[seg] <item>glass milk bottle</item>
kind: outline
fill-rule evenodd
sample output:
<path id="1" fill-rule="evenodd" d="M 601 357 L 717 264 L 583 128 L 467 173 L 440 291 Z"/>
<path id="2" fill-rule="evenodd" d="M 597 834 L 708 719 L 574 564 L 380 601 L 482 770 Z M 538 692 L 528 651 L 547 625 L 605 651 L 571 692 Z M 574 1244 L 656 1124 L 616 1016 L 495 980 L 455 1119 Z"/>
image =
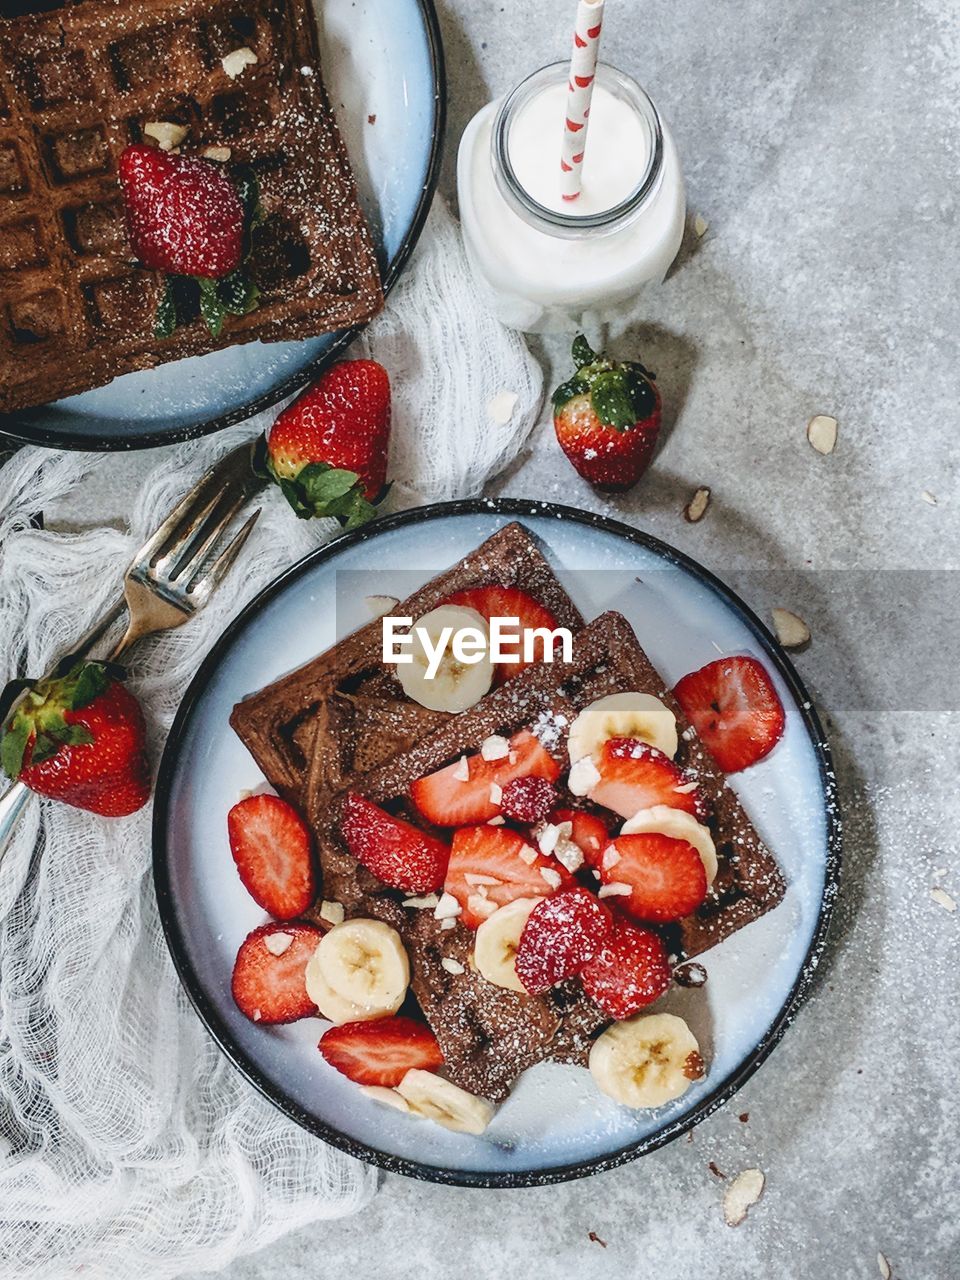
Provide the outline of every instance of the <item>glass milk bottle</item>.
<path id="1" fill-rule="evenodd" d="M 559 159 L 569 68 L 564 62 L 537 70 L 502 101 L 485 106 L 465 129 L 458 155 L 458 194 L 463 235 L 472 271 L 492 310 L 506 326 L 531 333 L 577 328 L 587 312 L 599 322 L 612 321 L 645 287 L 662 282 L 680 247 L 685 221 L 684 183 L 675 144 L 652 101 L 632 78 L 605 64 L 598 65 L 583 171 L 583 189 L 573 214 L 561 195 Z"/>

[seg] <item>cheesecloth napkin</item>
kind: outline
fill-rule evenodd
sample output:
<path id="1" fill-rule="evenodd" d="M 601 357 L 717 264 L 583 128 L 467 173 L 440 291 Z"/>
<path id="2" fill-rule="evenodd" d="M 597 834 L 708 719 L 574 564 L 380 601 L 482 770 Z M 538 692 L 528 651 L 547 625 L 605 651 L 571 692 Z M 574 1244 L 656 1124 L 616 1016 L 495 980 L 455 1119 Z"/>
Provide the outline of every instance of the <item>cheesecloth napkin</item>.
<path id="1" fill-rule="evenodd" d="M 0 1276 L 173 1277 L 187 1270 L 216 1269 L 306 1223 L 353 1213 L 375 1192 L 376 1173 L 303 1131 L 267 1104 L 219 1054 L 179 987 L 159 926 L 150 873 L 150 810 L 111 822 L 31 796 L 15 841 L 0 866 Z M 455 222 L 437 201 L 413 264 L 359 345 L 386 365 L 395 387 L 391 506 L 479 494 L 484 483 L 514 457 L 539 413 L 543 377 L 521 341 L 478 309 Z M 131 501 L 129 527 L 56 534 L 34 528 L 30 517 L 64 497 L 93 468 L 111 465 L 100 455 L 22 449 L 0 471 L 0 673 L 4 678 L 44 672 L 110 604 L 134 550 L 179 497 L 219 455 L 273 421 L 274 411 L 233 430 L 179 447 L 163 458 Z M 299 522 L 275 490 L 258 499 L 263 513 L 238 566 L 206 611 L 181 629 L 140 645 L 131 659 L 131 685 L 144 702 L 156 759 L 182 693 L 212 642 L 243 604 L 287 566 L 337 532 L 332 522 Z"/>

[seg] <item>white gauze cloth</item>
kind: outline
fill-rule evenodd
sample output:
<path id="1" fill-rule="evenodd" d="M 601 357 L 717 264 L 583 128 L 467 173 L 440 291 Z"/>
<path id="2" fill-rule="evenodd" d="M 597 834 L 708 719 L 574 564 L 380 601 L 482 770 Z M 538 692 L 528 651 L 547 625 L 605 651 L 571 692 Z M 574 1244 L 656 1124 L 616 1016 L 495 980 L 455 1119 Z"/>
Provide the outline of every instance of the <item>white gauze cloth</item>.
<path id="1" fill-rule="evenodd" d="M 170 1278 L 188 1270 L 217 1269 L 307 1223 L 354 1212 L 374 1193 L 375 1173 L 291 1123 L 261 1098 L 220 1054 L 183 996 L 161 935 L 151 877 L 150 809 L 112 822 L 31 796 L 14 843 L 0 865 L 0 1275 Z M 394 390 L 391 506 L 473 495 L 514 457 L 539 413 L 543 378 L 521 342 L 478 309 L 455 223 L 438 203 L 412 266 L 361 345 L 389 369 Z M 3 678 L 44 673 L 113 602 L 131 555 L 179 497 L 219 455 L 273 421 L 273 414 L 168 452 L 133 499 L 128 531 L 109 528 L 69 534 L 39 531 L 29 518 L 65 497 L 92 467 L 110 466 L 102 456 L 23 449 L 0 472 L 0 659 Z M 338 532 L 332 521 L 298 521 L 275 488 L 255 500 L 263 513 L 236 569 L 206 610 L 181 629 L 138 645 L 130 661 L 130 685 L 143 701 L 156 760 L 182 693 L 213 641 L 240 607 L 287 566 Z"/>

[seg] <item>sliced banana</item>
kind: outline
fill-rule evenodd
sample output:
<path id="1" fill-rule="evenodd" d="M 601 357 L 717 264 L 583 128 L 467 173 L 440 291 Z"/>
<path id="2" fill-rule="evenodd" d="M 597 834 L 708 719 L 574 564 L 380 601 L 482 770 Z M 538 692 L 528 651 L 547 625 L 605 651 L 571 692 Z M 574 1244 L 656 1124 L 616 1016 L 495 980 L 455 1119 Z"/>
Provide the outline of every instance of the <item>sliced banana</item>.
<path id="1" fill-rule="evenodd" d="M 397 1087 L 400 1093 L 415 1113 L 433 1120 L 452 1131 L 474 1134 L 482 1134 L 495 1113 L 495 1106 L 487 1100 L 471 1094 L 444 1078 L 433 1073 L 418 1069 L 410 1069 Z"/>
<path id="2" fill-rule="evenodd" d="M 697 1040 L 683 1019 L 673 1014 L 638 1014 L 631 1019 L 613 1024 L 594 1043 L 589 1055 L 589 1068 L 599 1088 L 616 1101 L 633 1108 L 654 1108 L 680 1097 L 694 1080 L 703 1076 L 703 1064 Z"/>
<path id="3" fill-rule="evenodd" d="M 601 698 L 588 705 L 574 720 L 569 733 L 568 747 L 571 763 L 597 752 L 606 740 L 619 737 L 637 738 L 657 748 L 672 759 L 679 747 L 675 715 L 661 700 L 652 695 L 638 692 L 622 692 Z"/>
<path id="4" fill-rule="evenodd" d="M 663 805 L 657 805 L 639 811 L 623 824 L 620 835 L 654 832 L 672 838 L 686 841 L 697 849 L 704 866 L 708 889 L 712 886 L 717 874 L 718 864 L 715 846 L 709 829 L 696 821 L 692 815 L 682 810 Z"/>
<path id="5" fill-rule="evenodd" d="M 516 899 L 500 908 L 492 915 L 481 923 L 476 931 L 474 949 L 474 963 L 483 978 L 499 987 L 526 994 L 526 990 L 516 973 L 515 962 L 517 949 L 523 929 L 532 910 L 543 899 L 534 897 Z"/>
<path id="6" fill-rule="evenodd" d="M 410 976 L 409 960 L 398 932 L 384 922 L 370 919 L 352 919 L 336 926 L 325 934 L 307 965 L 306 974 L 307 991 L 322 1015 L 339 1024 L 347 1021 L 372 1019 L 396 1012 L 405 996 Z"/>
<path id="7" fill-rule="evenodd" d="M 395 672 L 405 692 L 410 698 L 428 709 L 458 713 L 476 704 L 489 690 L 493 682 L 494 668 L 489 655 L 489 632 L 486 620 L 475 609 L 445 604 L 429 612 L 416 621 L 412 630 L 411 661 L 396 663 Z M 476 662 L 462 663 L 454 656 L 452 645 L 454 635 L 468 627 L 479 631 L 486 640 L 486 649 Z M 436 670 L 430 675 L 430 658 L 422 639 L 422 633 L 426 634 L 432 647 L 437 647 L 447 627 L 451 629 Z"/>

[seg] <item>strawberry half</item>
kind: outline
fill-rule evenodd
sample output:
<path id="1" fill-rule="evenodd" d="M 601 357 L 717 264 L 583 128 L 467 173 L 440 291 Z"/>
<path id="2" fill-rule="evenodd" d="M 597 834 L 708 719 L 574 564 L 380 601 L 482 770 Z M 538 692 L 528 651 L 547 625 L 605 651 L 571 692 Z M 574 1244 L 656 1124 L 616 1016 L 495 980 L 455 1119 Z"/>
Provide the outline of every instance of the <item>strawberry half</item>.
<path id="1" fill-rule="evenodd" d="M 336 363 L 279 415 L 261 452 L 258 467 L 276 482 L 298 517 L 335 517 L 347 528 L 354 528 L 376 515 L 375 504 L 384 498 L 391 415 L 391 389 L 388 375 L 382 366 L 373 360 L 349 360 Z"/>
<path id="2" fill-rule="evenodd" d="M 317 1008 L 307 993 L 305 983 L 306 967 L 323 936 L 321 929 L 307 923 L 299 922 L 287 924 L 268 923 L 253 930 L 242 943 L 235 962 L 232 978 L 232 995 L 239 1009 L 252 1021 L 265 1024 L 282 1024 L 318 1014 Z"/>
<path id="3" fill-rule="evenodd" d="M 658 935 L 649 930 L 618 919 L 597 953 L 583 968 L 580 977 L 585 993 L 597 1003 L 604 1012 L 616 1020 L 625 1020 L 654 1001 L 668 989 L 671 981 L 671 973 L 666 948 Z"/>
<path id="4" fill-rule="evenodd" d="M 494 617 L 519 619 L 519 638 L 516 644 L 503 642 L 501 647 L 504 652 L 517 657 L 515 662 L 502 661 L 495 665 L 495 678 L 497 682 L 507 681 L 528 665 L 523 659 L 525 637 L 537 629 L 556 630 L 559 624 L 553 614 L 525 591 L 514 587 L 484 586 L 455 592 L 445 603 L 474 609 L 489 622 Z M 539 654 L 543 647 L 543 642 L 537 639 L 535 652 Z"/>
<path id="5" fill-rule="evenodd" d="M 735 656 L 716 660 L 682 678 L 674 690 L 675 696 L 705 746 L 721 769 L 728 773 L 740 771 L 756 763 L 767 755 L 781 738 L 785 723 L 784 708 L 764 665 L 748 656 Z"/>
<path id="6" fill-rule="evenodd" d="M 498 759 L 484 760 L 480 753 L 466 757 L 467 778 L 460 778 L 464 765 L 458 761 L 413 783 L 409 791 L 418 811 L 430 822 L 438 826 L 459 826 L 485 822 L 501 813 L 500 804 L 491 798 L 491 785 L 499 786 L 502 790 L 516 778 L 534 776 L 554 783 L 560 774 L 560 767 L 532 732 L 524 729 L 509 740 L 509 752 Z"/>
<path id="7" fill-rule="evenodd" d="M 375 1020 L 354 1022 L 332 1027 L 321 1037 L 318 1047 L 326 1062 L 351 1080 L 361 1085 L 391 1087 L 400 1084 L 409 1069 L 434 1071 L 445 1062 L 439 1045 L 432 1031 L 424 1024 L 403 1016 L 389 1016 Z"/>
<path id="8" fill-rule="evenodd" d="M 610 843 L 609 829 L 600 817 L 587 811 L 559 808 L 551 813 L 548 820 L 554 826 L 568 821 L 572 824 L 571 838 L 580 849 L 587 864 L 592 867 L 599 867 L 602 853 Z"/>
<path id="9" fill-rule="evenodd" d="M 661 425 L 661 399 L 651 374 L 638 362 L 617 362 L 595 353 L 581 334 L 573 343 L 573 357 L 577 367 L 575 375 L 557 389 L 553 397 L 555 431 L 560 446 L 579 474 L 596 486 L 607 491 L 623 491 L 631 488 L 645 471 L 654 453 Z"/>
<path id="10" fill-rule="evenodd" d="M 259 906 L 279 921 L 290 920 L 306 911 L 316 897 L 316 883 L 309 830 L 299 815 L 287 802 L 272 794 L 259 794 L 248 797 L 232 807 L 228 814 L 228 834 L 231 852 L 243 884 Z"/>
<path id="11" fill-rule="evenodd" d="M 630 897 L 622 896 L 617 900 L 635 919 L 663 923 L 678 920 L 694 911 L 705 900 L 707 889 L 706 872 L 699 852 L 685 841 L 655 833 L 621 835 L 605 850 L 601 863 L 601 877 L 604 883 L 628 884 L 631 889 Z"/>
<path id="12" fill-rule="evenodd" d="M 578 887 L 557 893 L 541 902 L 531 911 L 520 938 L 515 957 L 516 973 L 531 996 L 541 994 L 558 983 L 579 973 L 598 952 L 612 928 L 612 915 L 591 892 Z"/>
<path id="13" fill-rule="evenodd" d="M 341 833 L 351 854 L 387 886 L 412 893 L 426 893 L 439 889 L 444 883 L 450 852 L 446 843 L 424 833 L 411 824 L 388 813 L 367 799 L 350 793 L 345 799 L 341 821 Z"/>
<path id="14" fill-rule="evenodd" d="M 640 740 L 629 738 L 616 738 L 605 741 L 594 763 L 600 774 L 600 780 L 590 791 L 591 801 L 628 819 L 641 809 L 661 805 L 681 809 L 702 821 L 705 816 L 705 807 L 699 791 L 682 769 L 660 750 Z"/>
<path id="15" fill-rule="evenodd" d="M 34 684 L 6 722 L 0 742 L 0 761 L 5 772 L 37 793 L 104 816 L 117 817 L 130 814 L 144 806 L 150 793 L 144 716 L 137 700 L 119 681 L 117 669 L 100 662 L 79 661 L 63 675 L 50 677 Z"/>
<path id="16" fill-rule="evenodd" d="M 526 842 L 518 833 L 508 829 L 485 824 L 463 828 L 454 833 L 444 890 L 457 899 L 463 909 L 459 921 L 470 928 L 476 928 L 497 908 L 522 897 L 545 897 L 559 889 L 573 887 L 576 883 L 570 873 L 552 858 L 546 858 Z M 541 873 L 544 869 L 550 873 L 546 880 Z"/>

